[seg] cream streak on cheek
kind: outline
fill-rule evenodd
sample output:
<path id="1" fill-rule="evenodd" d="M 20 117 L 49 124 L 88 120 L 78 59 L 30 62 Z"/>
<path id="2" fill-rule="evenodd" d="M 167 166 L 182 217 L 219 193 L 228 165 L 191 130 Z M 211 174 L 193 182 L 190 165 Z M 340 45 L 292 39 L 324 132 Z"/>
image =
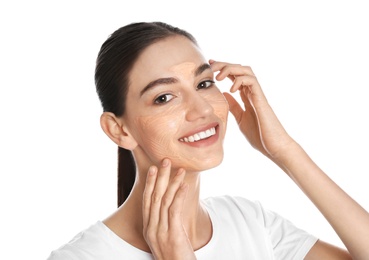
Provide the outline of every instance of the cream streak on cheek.
<path id="1" fill-rule="evenodd" d="M 181 131 L 184 124 L 188 126 L 188 121 L 186 124 L 186 108 L 181 106 L 176 108 L 168 106 L 154 109 L 164 109 L 164 112 L 154 113 L 150 115 L 141 116 L 137 116 L 134 120 L 136 132 L 136 139 L 139 145 L 152 163 L 159 165 L 161 160 L 166 157 L 170 158 L 174 169 L 181 167 L 185 168 L 188 172 L 195 171 L 202 171 L 216 166 L 223 160 L 223 154 L 222 141 L 224 137 L 227 120 L 228 110 L 228 105 L 222 94 L 215 88 L 211 90 L 206 90 L 202 94 L 203 100 L 211 100 L 213 108 L 214 115 L 210 114 L 206 116 L 212 117 L 215 116 L 221 120 L 222 124 L 220 124 L 218 129 L 220 136 L 220 141 L 218 145 L 207 148 L 192 148 L 181 142 L 177 139 L 182 138 L 185 131 Z M 199 119 L 200 121 L 208 118 Z"/>
<path id="2" fill-rule="evenodd" d="M 155 165 L 159 165 L 161 160 L 166 157 L 172 159 L 172 166 L 174 170 L 182 167 L 189 172 L 195 172 L 205 170 L 213 167 L 219 164 L 223 156 L 222 148 L 220 147 L 211 151 L 211 152 L 196 148 L 188 148 L 178 140 L 180 134 L 176 131 L 180 128 L 181 117 L 180 113 L 171 114 L 169 109 L 168 112 L 162 115 L 136 117 L 135 121 L 138 131 L 138 135 L 140 139 L 139 144 L 141 148 L 146 154 L 149 160 Z"/>
<path id="3" fill-rule="evenodd" d="M 177 133 L 178 128 L 180 124 L 179 124 L 178 120 L 181 116 L 177 113 L 174 113 L 173 109 L 168 109 L 165 113 L 155 114 L 157 115 L 141 116 L 136 118 L 135 121 L 137 125 L 138 133 L 140 140 L 139 144 L 149 157 L 152 161 L 157 163 L 165 157 L 168 157 L 174 160 L 179 158 L 178 147 L 176 150 L 176 146 L 178 146 Z"/>

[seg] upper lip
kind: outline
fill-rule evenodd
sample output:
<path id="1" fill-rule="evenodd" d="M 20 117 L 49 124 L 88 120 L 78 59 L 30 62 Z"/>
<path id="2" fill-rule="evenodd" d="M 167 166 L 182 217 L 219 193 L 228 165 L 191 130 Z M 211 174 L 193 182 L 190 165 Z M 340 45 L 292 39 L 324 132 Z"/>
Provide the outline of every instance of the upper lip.
<path id="1" fill-rule="evenodd" d="M 178 139 L 184 139 L 182 138 L 188 137 L 194 135 L 203 131 L 205 131 L 211 128 L 218 126 L 219 124 L 218 122 L 214 122 L 209 124 L 208 124 L 204 126 L 201 126 L 197 128 L 194 130 L 192 130 L 181 137 Z"/>

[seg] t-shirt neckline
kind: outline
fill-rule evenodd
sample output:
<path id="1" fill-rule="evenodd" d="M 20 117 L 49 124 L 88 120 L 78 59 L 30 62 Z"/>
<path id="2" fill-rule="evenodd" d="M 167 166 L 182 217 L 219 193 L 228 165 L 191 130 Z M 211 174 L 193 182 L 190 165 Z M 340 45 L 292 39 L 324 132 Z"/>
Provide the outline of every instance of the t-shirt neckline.
<path id="1" fill-rule="evenodd" d="M 217 218 L 216 214 L 206 202 L 202 202 L 206 209 L 210 219 L 212 227 L 212 234 L 210 239 L 207 244 L 195 251 L 195 253 L 197 257 L 200 255 L 206 254 L 206 252 L 210 250 L 211 251 L 214 246 L 215 242 L 217 238 L 218 229 Z M 120 237 L 100 220 L 97 223 L 98 226 L 105 231 L 104 233 L 108 236 L 110 236 L 117 244 L 118 248 L 123 246 L 127 250 L 131 251 L 133 253 L 143 255 L 151 256 L 152 254 L 143 250 L 140 249 L 132 245 Z"/>

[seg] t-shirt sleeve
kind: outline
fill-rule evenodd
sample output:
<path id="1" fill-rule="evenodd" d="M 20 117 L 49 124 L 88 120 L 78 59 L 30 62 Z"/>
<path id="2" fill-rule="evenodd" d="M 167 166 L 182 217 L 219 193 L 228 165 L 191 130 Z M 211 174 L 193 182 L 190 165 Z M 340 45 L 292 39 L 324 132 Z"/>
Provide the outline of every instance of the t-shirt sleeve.
<path id="1" fill-rule="evenodd" d="M 278 214 L 272 211 L 263 208 L 260 203 L 256 202 L 258 205 L 264 219 L 264 224 L 267 231 L 270 237 L 272 245 L 276 259 L 281 259 L 285 260 L 290 259 L 303 259 L 310 250 L 317 240 L 317 238 L 305 231 L 297 227 L 290 221 L 284 218 Z"/>
<path id="2" fill-rule="evenodd" d="M 68 253 L 68 250 L 67 250 L 59 249 L 61 250 L 56 250 L 52 252 L 51 253 L 47 260 L 77 260 L 86 259 L 81 257 L 75 254 Z"/>
<path id="3" fill-rule="evenodd" d="M 277 260 L 303 260 L 307 254 L 317 241 L 317 238 L 305 231 L 297 227 L 290 221 L 276 213 L 266 209 L 257 201 L 251 201 L 245 198 L 236 196 L 224 196 L 213 200 L 219 204 L 216 208 L 219 212 L 220 208 L 223 221 L 227 221 L 234 222 L 237 228 L 233 230 L 233 225 L 227 222 L 227 229 L 232 230 L 236 238 L 244 239 L 245 247 L 250 251 L 254 250 L 256 253 L 260 253 L 260 249 L 271 253 L 267 256 Z M 251 258 L 255 260 L 260 258 Z"/>

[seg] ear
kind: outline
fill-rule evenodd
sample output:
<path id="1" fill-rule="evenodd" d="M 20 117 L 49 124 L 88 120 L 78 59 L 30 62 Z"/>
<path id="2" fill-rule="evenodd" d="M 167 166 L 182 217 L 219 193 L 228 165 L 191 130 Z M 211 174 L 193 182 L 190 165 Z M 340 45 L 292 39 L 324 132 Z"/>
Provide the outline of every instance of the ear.
<path id="1" fill-rule="evenodd" d="M 116 117 L 113 113 L 109 112 L 105 112 L 101 115 L 100 120 L 100 124 L 103 130 L 108 137 L 119 146 L 128 150 L 132 150 L 137 146 L 137 142 L 129 132 L 127 128 L 124 124 L 122 119 Z"/>

